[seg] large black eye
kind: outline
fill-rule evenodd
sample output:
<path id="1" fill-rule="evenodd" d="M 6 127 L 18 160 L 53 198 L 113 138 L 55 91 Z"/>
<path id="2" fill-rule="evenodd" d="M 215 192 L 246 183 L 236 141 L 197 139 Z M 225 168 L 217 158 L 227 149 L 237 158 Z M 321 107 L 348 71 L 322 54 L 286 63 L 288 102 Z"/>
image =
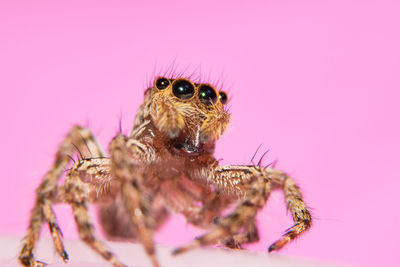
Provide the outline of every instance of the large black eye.
<path id="1" fill-rule="evenodd" d="M 193 85 L 189 82 L 185 80 L 179 80 L 181 81 L 177 81 L 173 86 L 173 92 L 175 96 L 181 99 L 188 99 L 192 97 L 194 93 L 194 89 Z"/>
<path id="2" fill-rule="evenodd" d="M 156 87 L 160 90 L 162 90 L 168 87 L 170 83 L 170 81 L 168 79 L 164 78 L 159 78 L 156 82 Z"/>
<path id="3" fill-rule="evenodd" d="M 219 99 L 222 104 L 225 104 L 227 101 L 227 97 L 226 93 L 225 93 L 221 91 L 219 93 Z"/>
<path id="4" fill-rule="evenodd" d="M 211 105 L 212 103 L 216 103 L 217 97 L 217 95 L 214 89 L 211 87 L 207 85 L 202 85 L 199 89 L 199 98 L 202 103 L 206 105 Z"/>

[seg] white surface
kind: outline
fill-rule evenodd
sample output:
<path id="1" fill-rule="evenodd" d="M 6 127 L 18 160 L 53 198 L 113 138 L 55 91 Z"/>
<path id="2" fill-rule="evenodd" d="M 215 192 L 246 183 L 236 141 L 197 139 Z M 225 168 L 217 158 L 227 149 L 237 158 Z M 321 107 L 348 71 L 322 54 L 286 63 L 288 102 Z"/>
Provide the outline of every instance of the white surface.
<path id="1" fill-rule="evenodd" d="M 242 250 L 242 251 L 210 248 L 206 249 L 197 249 L 182 255 L 176 256 L 171 255 L 172 248 L 164 246 L 157 246 L 157 253 L 161 266 L 166 267 L 178 267 L 183 266 L 200 267 L 221 267 L 225 266 L 252 267 L 270 266 L 287 267 L 319 266 L 323 267 L 346 266 L 342 265 L 311 260 L 299 259 L 285 257 L 275 254 L 260 253 Z M 97 266 L 101 267 L 111 266 L 82 242 L 77 240 L 65 240 L 66 249 L 70 257 L 69 264 L 64 264 L 55 252 L 49 239 L 44 238 L 39 243 L 35 254 L 37 258 L 49 264 L 48 266 L 81 267 L 92 267 Z M 107 244 L 122 262 L 130 266 L 137 266 L 150 267 L 151 265 L 141 245 L 128 243 L 107 242 Z M 17 257 L 21 244 L 21 238 L 13 237 L 0 237 L 0 266 L 20 266 L 18 262 Z"/>

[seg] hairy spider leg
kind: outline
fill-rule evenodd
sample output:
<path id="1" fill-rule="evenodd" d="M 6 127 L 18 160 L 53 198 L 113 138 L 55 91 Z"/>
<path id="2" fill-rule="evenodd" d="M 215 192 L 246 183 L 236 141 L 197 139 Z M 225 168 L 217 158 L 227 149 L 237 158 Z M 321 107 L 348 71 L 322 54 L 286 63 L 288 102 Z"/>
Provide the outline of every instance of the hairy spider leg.
<path id="1" fill-rule="evenodd" d="M 281 249 L 283 247 L 288 243 L 310 228 L 312 223 L 311 215 L 304 202 L 303 197 L 299 188 L 291 178 L 285 173 L 281 171 L 271 168 L 267 168 L 266 171 L 272 182 L 275 188 L 283 189 L 285 197 L 287 207 L 290 212 L 295 223 L 293 226 L 286 230 L 286 233 L 277 241 L 272 244 L 268 249 L 269 252 Z"/>
<path id="2" fill-rule="evenodd" d="M 90 247 L 108 261 L 117 267 L 126 266 L 117 260 L 114 254 L 100 241 L 96 238 L 93 224 L 89 213 L 87 204 L 90 202 L 96 202 L 116 192 L 112 189 L 119 182 L 112 178 L 111 174 L 110 159 L 106 158 L 93 158 L 84 160 L 74 165 L 69 172 L 64 183 L 64 189 L 65 199 L 71 206 L 73 210 L 75 220 L 81 240 L 85 242 Z"/>
<path id="3" fill-rule="evenodd" d="M 56 220 L 54 213 L 51 207 L 52 199 L 57 193 L 58 188 L 57 183 L 59 179 L 67 167 L 71 160 L 71 156 L 76 152 L 88 154 L 97 157 L 102 157 L 104 154 L 89 129 L 78 126 L 74 126 L 67 135 L 60 145 L 53 164 L 51 168 L 46 174 L 42 182 L 36 191 L 36 199 L 35 204 L 32 210 L 27 234 L 22 241 L 22 248 L 20 252 L 19 259 L 22 264 L 26 266 L 43 266 L 43 263 L 34 259 L 33 251 L 40 234 L 43 222 L 47 221 L 56 250 L 64 261 L 68 261 L 68 255 L 61 240 L 62 234 Z"/>
<path id="4" fill-rule="evenodd" d="M 120 133 L 110 142 L 110 152 L 112 164 L 112 170 L 113 176 L 122 182 L 121 191 L 122 199 L 134 226 L 138 228 L 138 236 L 151 260 L 154 267 L 158 267 L 160 266 L 157 259 L 155 249 L 154 242 L 152 238 L 152 230 L 146 223 L 146 218 L 150 205 L 141 194 L 138 181 L 132 179 L 140 179 L 139 175 L 135 170 L 138 164 L 145 163 L 148 161 L 153 160 L 154 151 L 148 146 L 132 138 L 128 138 Z"/>
<path id="5" fill-rule="evenodd" d="M 264 206 L 271 190 L 272 189 L 283 188 L 288 208 L 292 214 L 295 224 L 276 242 L 270 246 L 269 251 L 278 250 L 306 230 L 311 226 L 311 216 L 304 203 L 299 189 L 292 179 L 288 177 L 285 173 L 270 168 L 266 169 L 256 166 L 228 166 L 224 167 L 216 167 L 213 173 L 214 177 L 210 180 L 215 182 L 216 186 L 223 186 L 231 190 L 235 190 L 239 193 L 245 193 L 244 198 L 238 205 L 232 213 L 224 217 L 218 221 L 216 227 L 210 232 L 198 237 L 191 243 L 185 246 L 180 247 L 174 250 L 173 254 L 180 254 L 197 247 L 215 244 L 220 240 L 227 239 L 232 236 L 240 237 L 239 231 L 247 224 L 253 222 L 258 210 Z M 244 230 L 245 235 L 252 234 L 252 229 Z M 254 239 L 257 238 L 256 232 L 253 228 Z"/>

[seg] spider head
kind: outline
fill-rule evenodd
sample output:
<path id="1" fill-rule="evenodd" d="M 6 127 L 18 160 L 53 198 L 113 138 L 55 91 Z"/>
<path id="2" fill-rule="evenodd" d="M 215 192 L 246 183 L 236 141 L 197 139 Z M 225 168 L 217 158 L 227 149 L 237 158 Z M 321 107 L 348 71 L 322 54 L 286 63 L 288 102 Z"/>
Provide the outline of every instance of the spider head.
<path id="1" fill-rule="evenodd" d="M 150 115 L 153 122 L 158 130 L 164 133 L 172 140 L 177 140 L 181 144 L 194 144 L 197 146 L 216 141 L 223 133 L 229 121 L 230 116 L 226 110 L 225 105 L 227 101 L 227 96 L 224 92 L 216 90 L 214 86 L 204 83 L 198 84 L 184 78 L 172 79 L 164 77 L 159 77 L 154 80 L 153 86 L 146 94 L 150 102 Z"/>

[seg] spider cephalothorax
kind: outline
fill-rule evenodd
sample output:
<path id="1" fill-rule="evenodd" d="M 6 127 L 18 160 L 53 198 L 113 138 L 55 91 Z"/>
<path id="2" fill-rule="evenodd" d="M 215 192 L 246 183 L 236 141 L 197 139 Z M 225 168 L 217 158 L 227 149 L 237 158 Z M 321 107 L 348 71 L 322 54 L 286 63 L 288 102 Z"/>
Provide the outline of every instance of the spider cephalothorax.
<path id="1" fill-rule="evenodd" d="M 145 94 L 145 100 L 142 105 L 143 109 L 143 113 L 137 123 L 140 124 L 146 119 L 150 119 L 160 133 L 165 134 L 173 146 L 189 153 L 197 153 L 205 149 L 205 147 L 212 147 L 214 143 L 222 134 L 226 128 L 231 117 L 224 107 L 227 101 L 227 96 L 225 92 L 216 90 L 212 85 L 204 83 L 194 83 L 186 78 L 172 79 L 162 77 L 158 77 L 154 82 L 153 87 L 148 89 Z"/>
<path id="2" fill-rule="evenodd" d="M 283 189 L 287 205 L 295 223 L 281 238 L 269 247 L 269 251 L 280 249 L 311 226 L 311 217 L 302 199 L 302 194 L 292 179 L 282 171 L 269 167 L 242 165 L 220 166 L 213 154 L 216 141 L 226 129 L 230 117 L 225 108 L 228 95 L 207 83 L 195 83 L 185 78 L 157 77 L 150 88 L 146 90 L 143 104 L 139 107 L 131 134 L 126 136 L 119 132 L 110 142 L 109 155 L 105 155 L 88 128 L 74 126 L 61 144 L 52 167 L 37 190 L 36 202 L 32 211 L 29 228 L 23 243 L 19 258 L 24 266 L 43 266 L 42 262 L 35 260 L 33 253 L 43 222 L 47 222 L 52 236 L 56 251 L 64 261 L 69 260 L 62 241 L 62 235 L 52 208 L 53 203 L 65 202 L 71 205 L 81 239 L 106 260 L 116 266 L 124 266 L 105 245 L 96 238 L 86 203 L 98 203 L 101 226 L 110 239 L 140 240 L 155 266 L 159 266 L 152 237 L 154 232 L 160 227 L 171 212 L 183 214 L 189 223 L 210 231 L 197 238 L 191 244 L 175 249 L 175 255 L 196 247 L 220 243 L 230 248 L 241 248 L 241 244 L 258 241 L 258 232 L 255 219 L 258 212 L 265 204 L 272 189 Z M 73 164 L 66 176 L 63 184 L 58 181 L 76 153 L 80 154 L 79 160 Z M 236 202 L 236 207 L 226 215 L 222 215 L 225 208 Z"/>

